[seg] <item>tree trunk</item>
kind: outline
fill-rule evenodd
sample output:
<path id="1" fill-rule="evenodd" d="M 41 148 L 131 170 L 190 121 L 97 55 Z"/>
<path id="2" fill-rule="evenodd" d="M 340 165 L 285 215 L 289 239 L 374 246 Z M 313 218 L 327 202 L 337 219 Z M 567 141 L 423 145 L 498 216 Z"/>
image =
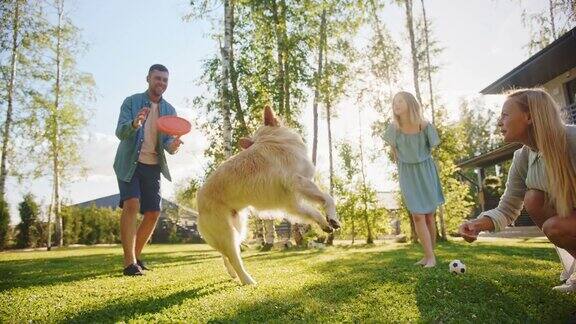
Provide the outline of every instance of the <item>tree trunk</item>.
<path id="1" fill-rule="evenodd" d="M 289 65 L 289 55 L 288 51 L 286 51 L 285 56 L 285 64 L 284 73 L 285 71 L 284 80 L 284 108 L 286 121 L 290 124 L 291 124 L 293 119 L 291 109 L 290 99 L 291 97 L 290 86 L 291 78 L 290 80 Z"/>
<path id="2" fill-rule="evenodd" d="M 61 247 L 63 244 L 63 232 L 61 214 L 59 186 L 60 188 L 59 155 L 59 132 L 58 117 L 59 103 L 61 88 L 61 75 L 62 27 L 62 22 L 64 7 L 64 1 L 62 0 L 57 2 L 58 17 L 57 34 L 56 59 L 56 78 L 54 88 L 54 93 L 55 97 L 53 115 L 52 114 L 53 122 L 52 148 L 53 158 L 53 171 L 54 193 L 54 204 L 53 209 L 55 213 L 55 233 L 57 246 Z"/>
<path id="3" fill-rule="evenodd" d="M 293 118 L 292 116 L 290 100 L 291 96 L 290 89 L 290 82 L 289 65 L 289 61 L 288 57 L 289 53 L 285 53 L 285 65 L 284 72 L 285 70 L 284 81 L 284 106 L 285 116 L 286 120 L 289 124 L 292 123 Z"/>
<path id="4" fill-rule="evenodd" d="M 54 205 L 55 217 L 55 236 L 56 243 L 58 247 L 63 247 L 63 223 L 61 215 L 61 202 L 59 189 L 60 187 L 60 173 L 57 169 L 54 179 L 55 196 L 54 200 L 55 206 Z M 59 157 L 57 154 L 54 159 L 55 166 L 56 170 L 59 166 Z"/>
<path id="5" fill-rule="evenodd" d="M 287 28 L 287 19 L 286 15 L 287 9 L 286 0 L 280 0 L 282 30 L 284 58 L 284 86 L 284 97 L 285 101 L 284 104 L 285 116 L 288 123 L 292 123 L 292 115 L 290 101 L 290 95 L 291 97 L 290 88 L 291 83 L 290 74 L 290 63 L 290 57 L 288 41 Z"/>
<path id="6" fill-rule="evenodd" d="M 421 0 L 422 10 L 423 14 L 424 28 L 425 43 L 426 51 L 426 60 L 428 69 L 427 70 L 427 75 L 429 87 L 430 104 L 432 120 L 432 124 L 435 124 L 435 114 L 434 101 L 433 88 L 432 79 L 431 72 L 432 74 L 432 69 L 430 61 L 429 35 L 428 24 L 427 20 L 424 0 Z"/>
<path id="7" fill-rule="evenodd" d="M 366 178 L 364 165 L 363 160 L 363 147 L 362 132 L 362 128 L 361 117 L 362 109 L 359 109 L 359 125 L 360 135 L 359 139 L 360 159 L 360 167 L 362 179 L 362 189 L 363 211 L 364 219 L 366 224 L 367 232 L 367 239 L 366 244 L 373 244 L 372 230 L 368 215 L 367 199 L 367 195 Z"/>
<path id="8" fill-rule="evenodd" d="M 355 225 L 354 218 L 353 216 L 351 221 L 352 233 L 352 239 L 351 244 L 353 245 L 355 242 L 355 233 L 356 235 L 355 229 Z"/>
<path id="9" fill-rule="evenodd" d="M 224 46 L 220 49 L 222 60 L 221 101 L 221 106 L 223 121 L 223 134 L 224 150 L 226 158 L 230 157 L 232 154 L 232 147 L 231 143 L 232 139 L 231 135 L 232 131 L 230 107 L 230 95 L 228 86 L 229 84 L 229 80 L 230 54 L 232 25 L 232 8 L 230 2 L 233 0 L 225 0 L 224 5 L 225 29 Z"/>
<path id="10" fill-rule="evenodd" d="M 406 12 L 407 27 L 409 35 L 410 40 L 412 60 L 413 66 L 413 75 L 414 83 L 415 95 L 419 103 L 422 104 L 419 83 L 419 64 L 417 56 L 417 50 L 415 41 L 415 37 L 413 23 L 412 4 L 412 0 L 404 0 Z"/>
<path id="11" fill-rule="evenodd" d="M 277 72 L 276 89 L 278 92 L 278 111 L 281 116 L 285 117 L 284 105 L 285 101 L 284 94 L 284 86 L 285 88 L 284 79 L 284 59 L 284 44 L 283 39 L 282 24 L 280 21 L 281 12 L 280 14 L 279 11 L 278 4 L 276 0 L 272 0 L 272 14 L 274 22 L 274 28 L 276 37 L 277 53 Z"/>
<path id="12" fill-rule="evenodd" d="M 329 155 L 329 159 L 330 181 L 330 187 L 329 191 L 331 196 L 333 197 L 334 185 L 334 180 L 333 157 L 332 137 L 331 126 L 331 104 L 328 99 L 326 104 L 327 122 L 328 133 Z M 334 232 L 328 234 L 327 245 L 333 245 L 334 237 Z"/>
<path id="13" fill-rule="evenodd" d="M 238 75 L 235 69 L 234 58 L 234 33 L 235 21 L 234 14 L 235 2 L 234 0 L 230 0 L 229 7 L 229 16 L 227 21 L 225 22 L 226 26 L 225 35 L 228 39 L 228 43 L 230 44 L 229 51 L 229 68 L 232 90 L 232 96 L 234 103 L 235 117 L 240 129 L 239 130 L 242 137 L 248 135 L 248 129 L 239 96 L 238 85 Z"/>
<path id="14" fill-rule="evenodd" d="M 405 6 L 407 28 L 408 30 L 411 48 L 411 52 L 413 69 L 413 78 L 415 93 L 415 95 L 419 103 L 422 104 L 419 83 L 419 64 L 417 56 L 417 52 L 415 40 L 414 28 L 413 23 L 412 4 L 412 0 L 404 0 Z M 411 215 L 409 215 L 411 231 L 411 242 L 417 242 L 417 239 L 414 222 Z"/>
<path id="15" fill-rule="evenodd" d="M 2 146 L 0 168 L 0 198 L 4 198 L 5 190 L 5 185 L 8 171 L 7 170 L 6 164 L 8 148 L 10 140 L 10 128 L 12 124 L 12 119 L 14 96 L 14 87 L 15 79 L 16 61 L 19 44 L 18 43 L 19 21 L 20 20 L 19 13 L 19 7 L 20 1 L 15 1 L 15 6 L 13 20 L 12 43 L 10 61 L 10 74 L 7 89 L 7 108 L 6 115 L 2 137 Z"/>
<path id="16" fill-rule="evenodd" d="M 329 190 L 330 194 L 333 198 L 334 184 L 334 178 L 333 155 L 332 135 L 331 124 L 331 106 L 330 89 L 327 90 L 325 101 L 326 114 L 328 142 L 329 158 L 329 177 L 330 185 Z M 334 237 L 334 232 L 329 233 L 327 240 L 327 245 L 333 245 Z M 324 67 L 326 67 L 328 63 L 328 48 L 325 42 L 325 50 L 324 61 L 325 59 Z"/>
<path id="17" fill-rule="evenodd" d="M 313 132 L 314 130 L 313 137 L 312 160 L 314 165 L 316 165 L 317 159 L 318 133 L 318 105 L 320 93 L 320 86 L 323 73 L 323 52 L 326 34 L 326 9 L 324 9 L 322 13 L 321 19 L 320 30 L 320 39 L 318 47 L 318 66 L 315 83 L 315 89 L 313 105 Z"/>
<path id="18" fill-rule="evenodd" d="M 332 135 L 331 126 L 331 102 L 328 100 L 326 103 L 327 122 L 328 136 L 329 161 L 330 181 L 330 195 L 333 196 L 334 182 L 334 178 L 333 155 Z"/>
<path id="19" fill-rule="evenodd" d="M 555 25 L 554 9 L 554 5 L 553 0 L 549 0 L 549 9 L 550 17 L 551 29 L 553 38 L 552 41 L 556 39 L 557 37 Z"/>
<path id="20" fill-rule="evenodd" d="M 52 231 L 51 226 L 53 210 L 52 209 L 54 205 L 54 190 L 52 187 L 51 203 L 49 206 L 48 212 L 47 229 L 47 251 L 50 251 L 52 246 Z"/>
<path id="21" fill-rule="evenodd" d="M 412 243 L 417 243 L 418 241 L 417 232 L 416 234 L 415 226 L 413 218 L 408 209 L 406 209 L 406 213 L 407 212 L 409 216 L 408 216 L 410 224 L 411 231 L 411 235 L 410 240 Z"/>
<path id="22" fill-rule="evenodd" d="M 370 0 L 370 4 L 372 8 L 371 13 L 373 18 L 375 22 L 376 34 L 379 39 L 380 43 L 384 44 L 385 42 L 381 26 L 380 25 L 381 23 L 377 13 L 377 8 L 374 0 Z M 393 82 L 390 70 L 390 67 L 387 63 L 386 68 L 386 79 L 388 86 L 388 93 L 390 104 L 393 100 Z"/>
<path id="23" fill-rule="evenodd" d="M 426 53 L 427 75 L 429 87 L 430 104 L 432 120 L 432 124 L 435 124 L 435 117 L 434 96 L 432 78 L 432 67 L 430 61 L 429 33 L 424 0 L 421 0 L 424 24 L 424 30 Z M 444 218 L 444 210 L 442 206 L 438 210 L 439 225 L 440 229 L 440 235 L 443 240 L 447 240 Z"/>
<path id="24" fill-rule="evenodd" d="M 445 212 L 444 205 L 441 205 L 439 208 L 439 215 L 440 229 L 440 233 L 441 237 L 443 240 L 447 240 L 446 228 L 445 225 L 444 216 Z"/>

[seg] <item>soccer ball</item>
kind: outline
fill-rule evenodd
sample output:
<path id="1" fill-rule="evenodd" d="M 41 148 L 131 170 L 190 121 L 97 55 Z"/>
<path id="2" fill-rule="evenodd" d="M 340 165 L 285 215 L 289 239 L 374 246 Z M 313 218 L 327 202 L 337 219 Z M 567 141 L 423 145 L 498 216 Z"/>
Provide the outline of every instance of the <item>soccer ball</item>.
<path id="1" fill-rule="evenodd" d="M 466 267 L 464 263 L 463 263 L 459 260 L 454 260 L 450 262 L 449 267 L 449 271 L 454 274 L 464 274 L 466 271 Z"/>

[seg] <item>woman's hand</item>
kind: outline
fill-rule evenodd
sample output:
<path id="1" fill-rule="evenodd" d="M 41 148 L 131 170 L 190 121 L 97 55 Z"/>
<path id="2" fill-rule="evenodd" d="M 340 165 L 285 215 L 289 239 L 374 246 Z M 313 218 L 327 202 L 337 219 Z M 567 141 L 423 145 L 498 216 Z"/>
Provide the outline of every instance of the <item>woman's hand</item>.
<path id="1" fill-rule="evenodd" d="M 494 231 L 494 224 L 492 220 L 488 217 L 483 217 L 481 218 L 472 220 L 464 223 L 460 225 L 458 232 L 464 239 L 466 241 L 470 243 L 475 241 L 477 239 L 478 235 L 481 231 Z"/>

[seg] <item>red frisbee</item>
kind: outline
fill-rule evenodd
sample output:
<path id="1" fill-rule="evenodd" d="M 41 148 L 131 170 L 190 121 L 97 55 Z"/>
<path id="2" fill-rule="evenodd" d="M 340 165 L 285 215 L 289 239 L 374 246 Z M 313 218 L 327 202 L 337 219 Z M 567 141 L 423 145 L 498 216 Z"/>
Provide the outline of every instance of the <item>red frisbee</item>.
<path id="1" fill-rule="evenodd" d="M 191 123 L 186 120 L 186 119 L 175 116 L 164 116 L 157 119 L 157 129 L 162 132 L 169 135 L 176 136 L 181 136 L 187 134 L 191 129 Z"/>

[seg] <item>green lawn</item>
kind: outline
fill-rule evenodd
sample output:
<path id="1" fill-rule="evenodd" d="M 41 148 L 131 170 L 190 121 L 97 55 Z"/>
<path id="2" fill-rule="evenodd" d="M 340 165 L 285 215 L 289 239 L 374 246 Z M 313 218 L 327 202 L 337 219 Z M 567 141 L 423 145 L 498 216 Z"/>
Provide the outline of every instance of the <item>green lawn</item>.
<path id="1" fill-rule="evenodd" d="M 563 322 L 576 309 L 576 296 L 553 292 L 550 288 L 557 283 L 560 267 L 556 254 L 550 244 L 536 241 L 500 240 L 469 245 L 461 242 L 442 243 L 438 248 L 439 266 L 434 269 L 423 269 L 412 265 L 421 256 L 419 246 L 407 244 L 389 244 L 373 246 L 335 247 L 322 250 L 302 250 L 262 252 L 251 250 L 244 252 L 245 265 L 260 285 L 244 287 L 229 279 L 218 254 L 205 245 L 151 245 L 146 258 L 154 269 L 141 278 L 125 277 L 120 274 L 121 250 L 120 246 L 67 249 L 45 252 L 0 253 L 0 322 L 48 321 L 53 322 L 184 321 L 188 322 L 227 321 L 252 322 L 292 322 L 296 321 L 321 322 Z M 468 274 L 460 276 L 449 274 L 447 262 L 457 258 L 468 264 Z"/>

